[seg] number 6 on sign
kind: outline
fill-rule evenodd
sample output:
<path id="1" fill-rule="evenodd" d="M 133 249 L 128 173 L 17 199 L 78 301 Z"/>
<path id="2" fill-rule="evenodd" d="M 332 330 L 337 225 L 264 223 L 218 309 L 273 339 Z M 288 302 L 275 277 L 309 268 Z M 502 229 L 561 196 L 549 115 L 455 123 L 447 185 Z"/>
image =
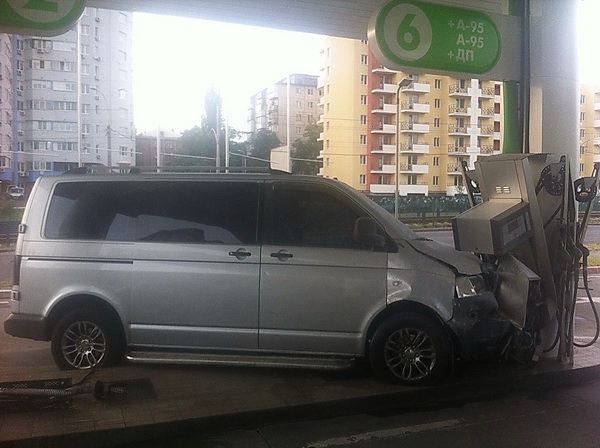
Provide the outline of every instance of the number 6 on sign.
<path id="1" fill-rule="evenodd" d="M 390 50 L 405 60 L 413 61 L 421 58 L 428 52 L 432 42 L 432 29 L 431 24 L 423 11 L 415 5 L 407 4 L 399 4 L 391 9 L 387 15 L 381 18 L 387 45 L 389 46 Z M 395 36 L 397 39 L 390 39 L 389 36 Z"/>

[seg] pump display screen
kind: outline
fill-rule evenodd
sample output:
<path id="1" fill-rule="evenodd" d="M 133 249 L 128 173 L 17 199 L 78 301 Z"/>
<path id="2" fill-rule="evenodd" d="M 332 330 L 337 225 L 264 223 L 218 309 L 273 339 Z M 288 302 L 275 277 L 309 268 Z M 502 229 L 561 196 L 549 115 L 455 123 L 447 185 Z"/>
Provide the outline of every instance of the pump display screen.
<path id="1" fill-rule="evenodd" d="M 455 245 L 457 249 L 476 253 L 500 255 L 508 252 L 531 237 L 533 233 L 530 211 L 528 203 L 518 200 L 491 200 L 478 205 L 458 216 L 453 221 L 453 226 Z"/>

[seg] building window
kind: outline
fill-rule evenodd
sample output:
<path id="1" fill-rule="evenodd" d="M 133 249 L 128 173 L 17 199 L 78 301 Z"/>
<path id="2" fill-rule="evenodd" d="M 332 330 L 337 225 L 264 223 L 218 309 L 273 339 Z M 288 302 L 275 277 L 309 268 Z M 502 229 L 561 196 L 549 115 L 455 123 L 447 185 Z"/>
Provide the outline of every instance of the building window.
<path id="1" fill-rule="evenodd" d="M 361 54 L 361 59 L 360 57 L 361 63 L 361 64 L 365 65 L 368 64 L 368 56 L 364 54 Z"/>
<path id="2" fill-rule="evenodd" d="M 368 81 L 368 76 L 363 74 L 364 75 L 360 75 L 360 81 L 361 85 L 367 85 Z"/>
<path id="3" fill-rule="evenodd" d="M 359 176 L 359 184 L 362 185 L 366 185 L 366 175 L 362 174 L 360 175 Z"/>
<path id="4" fill-rule="evenodd" d="M 440 128 L 440 118 L 434 118 L 434 128 Z"/>
<path id="5" fill-rule="evenodd" d="M 366 125 L 367 123 L 367 115 L 361 115 L 360 118 L 360 124 L 362 125 Z"/>
<path id="6" fill-rule="evenodd" d="M 583 173 L 585 170 L 585 165 L 584 163 L 580 163 L 580 173 Z"/>
<path id="7" fill-rule="evenodd" d="M 440 166 L 440 157 L 436 156 L 434 157 L 433 158 L 433 166 Z"/>
<path id="8" fill-rule="evenodd" d="M 435 89 L 441 89 L 441 79 L 435 79 L 434 81 L 434 85 Z"/>
<path id="9" fill-rule="evenodd" d="M 362 165 L 366 165 L 367 157 L 366 155 L 360 155 L 359 158 L 359 164 Z"/>
<path id="10" fill-rule="evenodd" d="M 311 109 L 314 108 L 314 102 L 310 101 L 308 102 L 307 103 L 307 108 Z"/>
<path id="11" fill-rule="evenodd" d="M 435 99 L 434 102 L 434 107 L 437 109 L 441 108 L 441 100 L 439 99 Z"/>
<path id="12" fill-rule="evenodd" d="M 581 129 L 580 132 L 580 138 L 585 138 L 585 129 Z"/>
<path id="13" fill-rule="evenodd" d="M 303 130 L 302 132 L 302 127 L 298 126 L 296 129 L 296 133 L 298 134 L 302 134 Z"/>
<path id="14" fill-rule="evenodd" d="M 439 186 L 439 176 L 433 176 L 432 182 L 434 186 Z"/>
<path id="15" fill-rule="evenodd" d="M 580 112 L 580 121 L 583 121 L 581 122 L 585 121 L 585 114 L 584 112 Z"/>
<path id="16" fill-rule="evenodd" d="M 298 108 L 302 108 L 302 101 L 297 101 L 296 103 L 296 107 Z"/>
<path id="17" fill-rule="evenodd" d="M 314 95 L 314 89 L 312 88 L 308 88 L 307 90 L 307 94 L 310 95 Z"/>
<path id="18" fill-rule="evenodd" d="M 296 114 L 296 121 L 302 121 L 302 114 Z"/>
<path id="19" fill-rule="evenodd" d="M 439 137 L 435 137 L 434 140 L 434 147 L 440 147 L 440 139 Z"/>
<path id="20" fill-rule="evenodd" d="M 581 145 L 583 146 L 580 146 L 580 156 L 583 156 L 585 153 L 585 146 Z"/>
<path id="21" fill-rule="evenodd" d="M 367 95 L 361 95 L 360 98 L 360 104 L 363 105 L 367 105 Z"/>
<path id="22" fill-rule="evenodd" d="M 360 135 L 359 140 L 360 144 L 362 145 L 366 145 L 367 143 L 367 136 L 365 135 Z"/>
<path id="23" fill-rule="evenodd" d="M 583 104 L 585 103 L 585 95 L 581 95 L 580 98 L 580 103 Z"/>

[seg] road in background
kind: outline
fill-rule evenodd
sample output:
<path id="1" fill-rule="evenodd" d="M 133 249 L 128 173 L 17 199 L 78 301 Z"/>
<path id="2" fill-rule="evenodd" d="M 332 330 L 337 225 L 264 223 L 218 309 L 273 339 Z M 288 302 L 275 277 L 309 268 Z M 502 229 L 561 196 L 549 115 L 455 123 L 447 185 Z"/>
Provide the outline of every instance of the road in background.
<path id="1" fill-rule="evenodd" d="M 421 236 L 426 237 L 438 242 L 449 245 L 454 247 L 454 242 L 452 230 L 439 230 L 417 231 Z M 589 225 L 586 234 L 584 242 L 586 244 L 595 244 L 600 243 L 600 225 Z"/>

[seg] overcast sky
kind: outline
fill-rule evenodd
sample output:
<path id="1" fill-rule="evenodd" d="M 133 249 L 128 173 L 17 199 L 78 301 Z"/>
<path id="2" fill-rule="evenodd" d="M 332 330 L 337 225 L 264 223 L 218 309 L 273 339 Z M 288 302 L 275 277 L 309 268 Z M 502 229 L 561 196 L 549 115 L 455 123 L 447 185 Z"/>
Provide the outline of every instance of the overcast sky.
<path id="1" fill-rule="evenodd" d="M 292 73 L 320 74 L 324 37 L 315 35 L 157 15 L 135 13 L 133 41 L 134 49 L 134 92 L 136 128 L 140 131 L 155 129 L 160 122 L 161 128 L 181 131 L 200 123 L 203 112 L 204 93 L 213 85 L 221 94 L 224 102 L 224 114 L 235 129 L 245 130 L 250 96 Z"/>
<path id="2" fill-rule="evenodd" d="M 182 131 L 200 123 L 203 113 L 204 93 L 213 85 L 221 93 L 224 103 L 224 115 L 237 130 L 246 130 L 247 112 L 251 95 L 292 73 L 321 74 L 324 40 L 322 36 L 159 15 L 134 13 L 134 106 L 137 131 L 148 131 L 158 127 Z M 600 0 L 584 0 L 580 6 L 581 78 L 584 82 L 600 82 L 600 54 L 597 43 L 600 36 Z"/>

